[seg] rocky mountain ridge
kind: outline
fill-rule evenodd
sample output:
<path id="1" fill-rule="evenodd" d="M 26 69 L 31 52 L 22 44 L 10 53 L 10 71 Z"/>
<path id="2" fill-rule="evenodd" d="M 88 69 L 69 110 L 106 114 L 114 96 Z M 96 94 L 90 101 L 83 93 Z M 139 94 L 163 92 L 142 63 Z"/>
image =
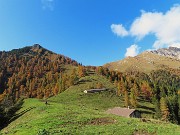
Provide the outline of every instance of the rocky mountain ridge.
<path id="1" fill-rule="evenodd" d="M 152 53 L 167 57 L 176 58 L 176 59 L 180 59 L 180 48 L 174 47 L 170 47 L 168 48 L 164 48 L 152 51 L 149 51 Z"/>
<path id="2" fill-rule="evenodd" d="M 171 69 L 180 70 L 180 50 L 179 48 L 171 47 L 170 48 L 166 48 L 160 49 L 153 51 L 146 51 L 134 57 L 127 57 L 122 60 L 117 61 L 115 62 L 111 62 L 104 65 L 104 67 L 106 67 L 110 69 L 110 70 L 114 70 L 122 72 L 126 72 L 137 71 L 146 73 L 150 73 L 152 70 L 163 69 Z"/>

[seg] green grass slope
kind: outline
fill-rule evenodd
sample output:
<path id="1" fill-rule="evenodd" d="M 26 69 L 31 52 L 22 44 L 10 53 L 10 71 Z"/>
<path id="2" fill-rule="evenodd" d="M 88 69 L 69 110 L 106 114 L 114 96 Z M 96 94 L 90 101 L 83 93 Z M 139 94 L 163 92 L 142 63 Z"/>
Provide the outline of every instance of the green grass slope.
<path id="1" fill-rule="evenodd" d="M 129 118 L 125 118 L 105 113 L 106 109 L 117 106 L 123 106 L 123 101 L 122 97 L 115 96 L 114 85 L 109 82 L 108 80 L 101 76 L 95 75 L 87 76 L 81 79 L 79 84 L 71 87 L 67 90 L 57 96 L 48 99 L 48 106 L 42 100 L 34 99 L 26 99 L 24 104 L 22 108 L 18 111 L 16 120 L 11 123 L 5 128 L 1 132 L 2 134 L 15 135 L 33 135 L 58 134 L 56 135 L 65 134 L 75 134 L 79 135 L 83 134 L 92 135 L 96 134 L 119 135 L 135 135 L 140 134 L 151 135 L 171 135 L 180 134 L 180 127 L 176 125 L 169 123 L 154 120 L 150 120 L 143 122 L 139 119 Z M 86 94 L 82 92 L 90 86 L 94 84 L 99 81 L 107 88 L 109 88 L 109 91 L 98 93 L 90 93 Z M 147 107 L 151 107 L 151 104 L 146 102 L 140 102 L 141 106 L 147 106 L 139 109 L 144 109 L 144 111 L 148 111 Z"/>

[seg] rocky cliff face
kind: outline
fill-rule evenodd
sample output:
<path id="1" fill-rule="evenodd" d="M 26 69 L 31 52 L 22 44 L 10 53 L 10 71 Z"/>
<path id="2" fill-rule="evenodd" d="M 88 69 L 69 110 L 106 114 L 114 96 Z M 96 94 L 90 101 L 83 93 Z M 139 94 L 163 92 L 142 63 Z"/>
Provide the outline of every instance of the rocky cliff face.
<path id="1" fill-rule="evenodd" d="M 168 47 L 170 48 L 164 48 L 153 51 L 150 52 L 156 54 L 163 56 L 169 57 L 173 58 L 180 59 L 180 48 L 172 47 Z"/>

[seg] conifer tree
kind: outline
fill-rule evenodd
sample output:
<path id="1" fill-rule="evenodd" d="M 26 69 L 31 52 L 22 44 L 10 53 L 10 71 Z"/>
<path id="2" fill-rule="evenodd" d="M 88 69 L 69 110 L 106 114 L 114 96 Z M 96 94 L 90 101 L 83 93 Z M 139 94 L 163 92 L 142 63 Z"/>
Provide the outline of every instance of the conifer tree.
<path id="1" fill-rule="evenodd" d="M 70 76 L 69 81 L 70 86 L 75 85 L 77 82 L 78 81 L 78 77 L 76 73 L 76 69 L 73 69 L 73 70 Z"/>
<path id="2" fill-rule="evenodd" d="M 59 82 L 59 93 L 61 93 L 62 92 L 64 87 L 63 84 L 63 75 L 64 74 L 60 73 Z"/>
<path id="3" fill-rule="evenodd" d="M 169 108 L 168 107 L 166 98 L 162 97 L 160 100 L 160 108 L 161 112 L 162 120 L 168 120 L 169 118 L 169 113 L 170 115 L 169 110 Z"/>
<path id="4" fill-rule="evenodd" d="M 168 106 L 170 114 L 169 116 L 169 120 L 173 123 L 179 124 L 178 123 L 179 117 L 178 112 L 179 114 L 179 109 L 178 96 L 174 94 L 168 97 Z"/>
<path id="5" fill-rule="evenodd" d="M 154 100 L 154 104 L 156 113 L 155 111 L 155 117 L 157 118 L 161 118 L 161 115 L 160 104 L 159 100 L 155 99 Z"/>
<path id="6" fill-rule="evenodd" d="M 122 95 L 126 88 L 125 89 L 125 85 L 123 81 L 122 80 L 118 82 L 118 89 L 117 94 L 118 96 L 122 96 Z"/>
<path id="7" fill-rule="evenodd" d="M 137 97 L 135 93 L 135 89 L 133 88 L 131 88 L 130 98 L 130 102 L 133 107 L 137 107 Z"/>
<path id="8" fill-rule="evenodd" d="M 124 94 L 124 99 L 126 108 L 127 107 L 129 106 L 129 98 L 127 89 L 125 89 Z"/>
<path id="9" fill-rule="evenodd" d="M 141 86 L 141 90 L 143 95 L 146 100 L 150 100 L 152 97 L 153 96 L 151 87 L 150 87 L 149 83 L 144 81 Z"/>
<path id="10" fill-rule="evenodd" d="M 134 82 L 133 88 L 135 96 L 138 97 L 139 95 L 139 88 L 136 82 Z"/>
<path id="11" fill-rule="evenodd" d="M 121 90 L 122 90 L 121 86 L 121 82 L 119 80 L 118 84 L 117 95 L 120 96 L 121 94 Z"/>
<path id="12" fill-rule="evenodd" d="M 58 84 L 57 82 L 53 90 L 53 94 L 56 95 L 58 94 Z"/>
<path id="13" fill-rule="evenodd" d="M 102 83 L 98 82 L 96 85 L 96 88 L 99 89 L 103 88 L 103 87 Z"/>
<path id="14" fill-rule="evenodd" d="M 78 66 L 78 73 L 79 77 L 84 77 L 86 73 L 85 72 L 85 68 L 82 66 Z"/>

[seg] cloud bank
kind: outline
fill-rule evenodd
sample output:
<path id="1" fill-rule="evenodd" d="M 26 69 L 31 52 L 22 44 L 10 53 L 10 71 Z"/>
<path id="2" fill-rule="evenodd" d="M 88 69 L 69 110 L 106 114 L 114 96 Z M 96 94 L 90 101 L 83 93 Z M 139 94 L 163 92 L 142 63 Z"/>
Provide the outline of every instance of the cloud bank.
<path id="1" fill-rule="evenodd" d="M 130 36 L 135 37 L 137 41 L 139 41 L 143 39 L 145 37 L 149 35 L 153 35 L 155 36 L 155 40 L 153 44 L 152 48 L 156 49 L 165 47 L 169 47 L 171 46 L 180 48 L 180 5 L 174 5 L 174 6 L 170 8 L 167 12 L 164 13 L 160 12 L 151 12 L 141 11 L 141 16 L 140 16 L 136 18 L 135 19 L 130 26 L 130 29 L 128 30 L 121 24 L 112 24 L 111 27 L 112 32 L 116 34 L 118 36 L 122 37 L 126 36 Z"/>

